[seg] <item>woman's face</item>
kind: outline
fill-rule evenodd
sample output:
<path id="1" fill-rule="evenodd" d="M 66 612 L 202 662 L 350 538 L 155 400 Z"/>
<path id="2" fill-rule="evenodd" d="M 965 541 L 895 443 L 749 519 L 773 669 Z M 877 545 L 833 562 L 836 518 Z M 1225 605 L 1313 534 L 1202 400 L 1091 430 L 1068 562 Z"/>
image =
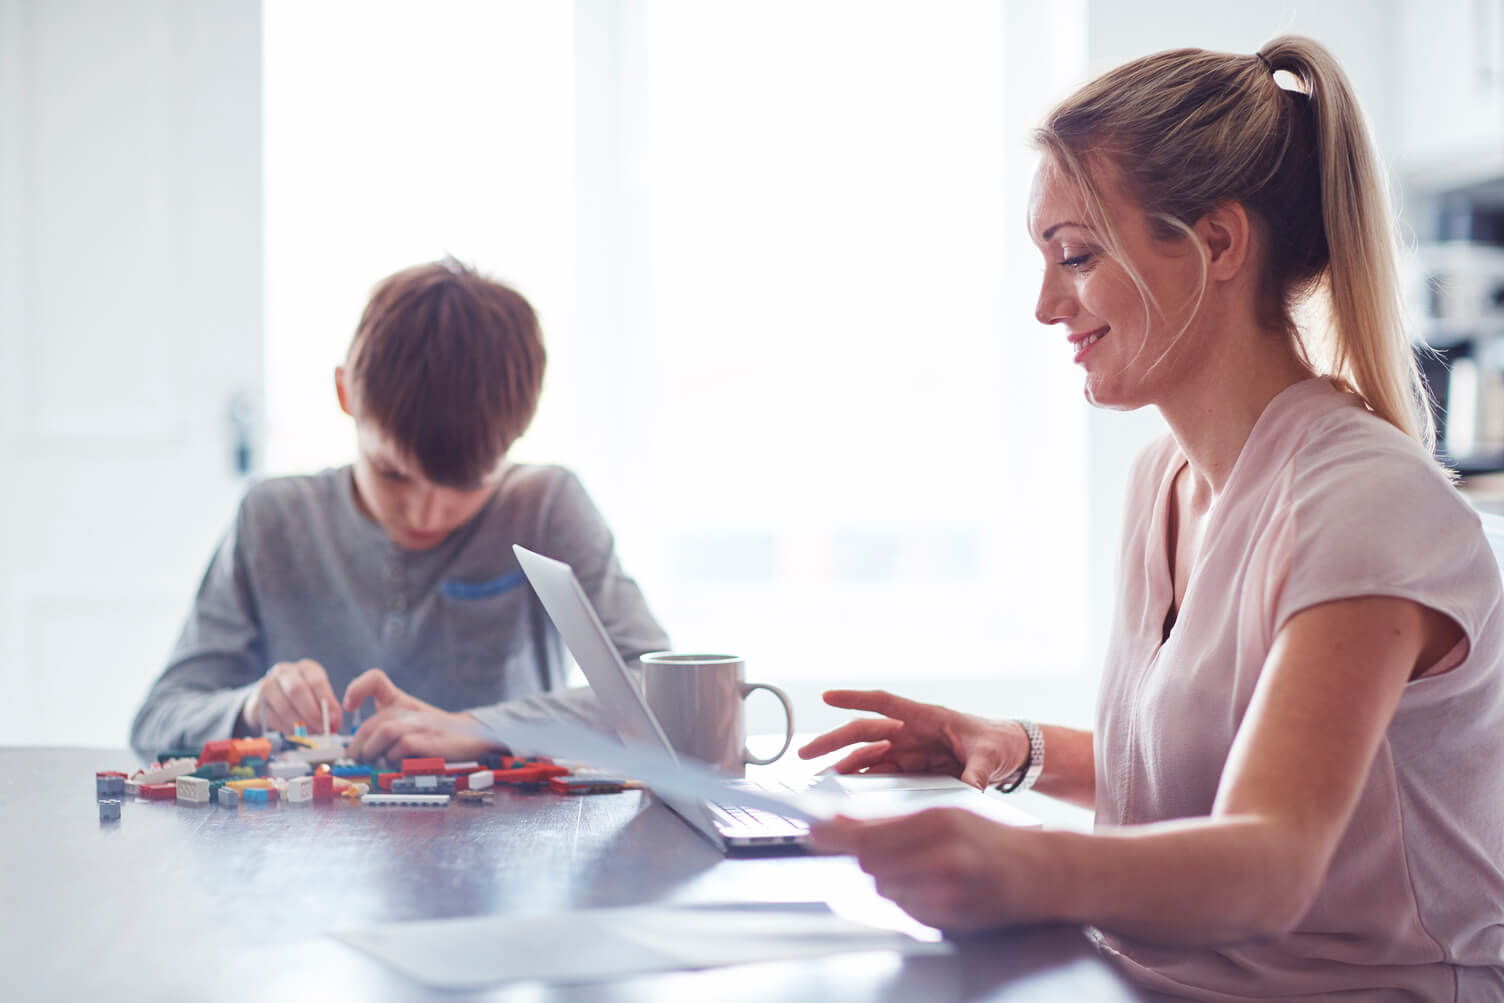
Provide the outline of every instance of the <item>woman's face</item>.
<path id="1" fill-rule="evenodd" d="M 1115 170 L 1100 169 L 1093 176 L 1121 243 L 1117 255 L 1107 255 L 1099 220 L 1088 210 L 1079 188 L 1046 158 L 1036 174 L 1030 198 L 1029 233 L 1045 257 L 1045 270 L 1035 314 L 1040 323 L 1063 326 L 1073 361 L 1085 371 L 1084 395 L 1094 405 L 1125 410 L 1162 402 L 1166 393 L 1182 383 L 1194 355 L 1195 329 L 1185 329 L 1202 286 L 1202 268 L 1189 240 L 1166 241 L 1151 235 L 1148 217 L 1122 190 Z M 1152 298 L 1146 302 L 1118 257 L 1133 261 Z"/>

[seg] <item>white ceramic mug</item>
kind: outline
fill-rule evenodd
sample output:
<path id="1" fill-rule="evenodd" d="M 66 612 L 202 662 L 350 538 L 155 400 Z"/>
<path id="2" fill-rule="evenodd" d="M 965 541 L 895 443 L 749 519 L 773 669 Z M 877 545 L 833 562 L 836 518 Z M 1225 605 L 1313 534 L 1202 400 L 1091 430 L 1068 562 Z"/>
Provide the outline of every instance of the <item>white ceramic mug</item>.
<path id="1" fill-rule="evenodd" d="M 790 746 L 794 731 L 792 705 L 787 695 L 778 687 L 761 683 L 745 683 L 745 660 L 733 655 L 654 652 L 642 656 L 644 696 L 676 752 L 730 775 L 743 776 L 746 764 L 766 765 L 778 759 Z M 745 748 L 744 698 L 756 689 L 768 690 L 781 702 L 786 714 L 786 735 L 781 749 L 769 758 L 757 758 Z"/>

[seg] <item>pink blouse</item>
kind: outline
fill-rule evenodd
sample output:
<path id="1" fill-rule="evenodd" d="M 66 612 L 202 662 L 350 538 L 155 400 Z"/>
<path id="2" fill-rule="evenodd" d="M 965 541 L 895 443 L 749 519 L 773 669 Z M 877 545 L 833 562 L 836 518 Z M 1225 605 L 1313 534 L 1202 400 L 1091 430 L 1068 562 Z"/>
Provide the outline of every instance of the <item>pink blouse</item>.
<path id="1" fill-rule="evenodd" d="M 1311 379 L 1280 392 L 1260 416 L 1211 512 L 1176 623 L 1163 644 L 1163 626 L 1173 595 L 1166 541 L 1171 483 L 1186 459 L 1169 436 L 1148 448 L 1136 465 L 1130 488 L 1117 607 L 1095 724 L 1097 824 L 1122 825 L 1209 815 L 1228 753 L 1278 631 L 1298 611 L 1336 599 L 1381 595 L 1407 598 L 1451 616 L 1464 630 L 1466 640 L 1422 676 L 1408 683 L 1318 896 L 1294 931 L 1277 939 L 1210 948 L 1163 948 L 1104 933 L 1098 943 L 1148 986 L 1204 999 L 1291 998 L 1350 992 L 1363 999 L 1504 1000 L 1504 628 L 1500 571 L 1475 514 L 1420 447 L 1323 379 Z"/>

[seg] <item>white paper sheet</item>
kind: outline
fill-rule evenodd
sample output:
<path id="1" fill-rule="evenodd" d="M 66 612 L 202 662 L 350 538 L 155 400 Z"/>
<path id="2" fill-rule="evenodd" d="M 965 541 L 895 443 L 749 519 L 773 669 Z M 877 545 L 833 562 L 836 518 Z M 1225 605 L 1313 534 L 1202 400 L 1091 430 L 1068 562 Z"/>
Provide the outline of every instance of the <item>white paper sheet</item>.
<path id="1" fill-rule="evenodd" d="M 946 941 L 925 941 L 834 915 L 823 903 L 774 903 L 697 906 L 658 906 L 576 911 L 538 916 L 491 916 L 395 924 L 333 932 L 332 936 L 428 986 L 443 989 L 478 989 L 516 981 L 563 983 L 594 982 L 647 973 L 871 951 L 942 955 L 954 949 Z"/>
<path id="2" fill-rule="evenodd" d="M 851 809 L 850 797 L 833 780 L 813 786 L 807 791 L 786 794 L 769 792 L 734 783 L 699 763 L 671 759 L 666 753 L 646 746 L 626 746 L 583 725 L 562 721 L 508 722 L 505 738 L 477 723 L 466 730 L 472 735 L 517 750 L 571 760 L 611 770 L 637 780 L 658 793 L 680 798 L 768 811 L 809 822 L 827 819 Z M 426 720 L 424 715 L 414 715 L 417 723 L 429 728 L 453 728 L 446 719 Z"/>

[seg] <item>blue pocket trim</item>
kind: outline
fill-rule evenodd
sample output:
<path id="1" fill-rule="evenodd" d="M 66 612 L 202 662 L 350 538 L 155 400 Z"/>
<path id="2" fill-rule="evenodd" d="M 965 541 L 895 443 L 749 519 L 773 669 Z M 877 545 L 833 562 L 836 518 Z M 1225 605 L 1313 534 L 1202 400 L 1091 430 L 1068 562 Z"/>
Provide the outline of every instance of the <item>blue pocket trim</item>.
<path id="1" fill-rule="evenodd" d="M 475 600 L 489 598 L 500 595 L 517 587 L 526 580 L 522 571 L 518 570 L 489 581 L 475 584 L 455 581 L 447 581 L 440 584 L 441 594 L 447 598 L 458 600 Z"/>

